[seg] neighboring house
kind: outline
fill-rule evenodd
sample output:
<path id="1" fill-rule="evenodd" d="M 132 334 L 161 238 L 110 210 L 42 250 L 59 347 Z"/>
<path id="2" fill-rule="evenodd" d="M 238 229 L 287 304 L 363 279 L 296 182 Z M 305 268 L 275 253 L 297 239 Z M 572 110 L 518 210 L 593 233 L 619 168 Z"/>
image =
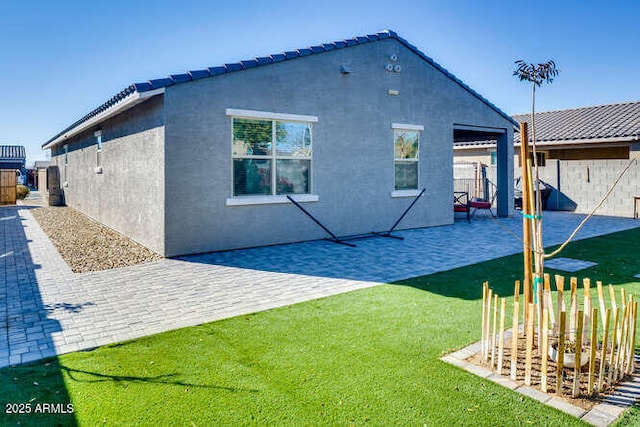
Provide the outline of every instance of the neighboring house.
<path id="1" fill-rule="evenodd" d="M 498 214 L 505 216 L 513 212 L 513 119 L 504 113 L 391 30 L 374 34 L 171 76 L 132 85 L 43 144 L 43 148 L 52 150 L 52 163 L 58 166 L 67 204 L 164 255 L 170 256 L 324 238 L 326 234 L 285 197 L 290 195 L 339 236 L 387 230 L 423 188 L 427 191 L 399 226 L 405 228 L 435 226 L 453 223 L 453 143 L 456 138 L 472 136 L 497 139 L 499 183 L 503 190 L 498 202 Z"/>
<path id="2" fill-rule="evenodd" d="M 15 145 L 0 145 L 0 205 L 11 205 L 16 203 L 16 184 L 24 184 L 26 175 L 25 163 L 26 157 L 24 147 Z"/>
<path id="3" fill-rule="evenodd" d="M 35 161 L 33 169 L 34 182 L 34 186 L 41 194 L 45 195 L 47 190 L 47 168 L 51 165 L 51 161 Z"/>
<path id="4" fill-rule="evenodd" d="M 17 184 L 25 184 L 26 172 L 25 166 L 26 158 L 25 147 L 17 145 L 0 145 L 0 170 L 12 170 L 17 173 Z"/>
<path id="5" fill-rule="evenodd" d="M 631 160 L 640 158 L 640 101 L 536 113 L 536 133 L 538 157 L 540 167 L 540 178 L 553 188 L 547 204 L 547 209 L 575 211 L 586 214 L 599 202 Z M 636 160 L 597 213 L 601 214 L 630 217 L 634 214 L 634 197 L 640 196 L 640 161 Z M 487 165 L 490 176 L 495 148 L 495 141 L 468 142 L 455 144 L 455 162 L 470 164 L 476 162 Z M 515 135 L 515 177 L 520 176 L 519 134 Z M 530 114 L 512 116 L 517 122 L 528 121 L 531 135 Z"/>

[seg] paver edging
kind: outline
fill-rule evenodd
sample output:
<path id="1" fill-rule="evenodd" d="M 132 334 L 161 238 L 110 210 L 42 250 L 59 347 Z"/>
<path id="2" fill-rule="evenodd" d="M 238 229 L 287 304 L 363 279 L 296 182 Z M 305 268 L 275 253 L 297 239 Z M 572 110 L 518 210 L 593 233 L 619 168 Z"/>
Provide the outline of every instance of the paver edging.
<path id="1" fill-rule="evenodd" d="M 631 379 L 619 384 L 614 393 L 588 411 L 571 403 L 562 397 L 544 393 L 534 388 L 518 384 L 506 376 L 497 374 L 491 370 L 474 364 L 467 361 L 468 358 L 480 353 L 481 342 L 479 341 L 442 357 L 442 361 L 461 368 L 468 372 L 529 397 L 584 421 L 592 425 L 605 427 L 610 425 L 618 419 L 625 411 L 640 400 L 640 393 L 637 385 L 640 381 L 640 373 L 634 372 Z M 620 389 L 627 390 L 627 396 L 633 397 L 620 401 L 616 401 L 616 394 Z"/>

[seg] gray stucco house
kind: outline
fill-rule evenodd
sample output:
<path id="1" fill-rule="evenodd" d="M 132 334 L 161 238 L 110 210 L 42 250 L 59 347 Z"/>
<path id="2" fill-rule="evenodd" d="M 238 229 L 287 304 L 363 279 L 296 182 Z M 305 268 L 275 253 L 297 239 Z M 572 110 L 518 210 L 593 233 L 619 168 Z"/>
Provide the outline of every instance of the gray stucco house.
<path id="1" fill-rule="evenodd" d="M 340 236 L 387 230 L 424 187 L 427 191 L 401 223 L 401 229 L 443 225 L 453 223 L 453 140 L 472 138 L 497 139 L 499 195 L 497 212 L 504 217 L 513 212 L 513 119 L 392 31 L 379 33 L 195 71 L 132 85 L 43 144 L 43 149 L 51 149 L 53 163 L 59 166 L 67 204 L 166 256 L 170 256 L 324 238 L 326 234 L 285 197 L 290 195 Z"/>

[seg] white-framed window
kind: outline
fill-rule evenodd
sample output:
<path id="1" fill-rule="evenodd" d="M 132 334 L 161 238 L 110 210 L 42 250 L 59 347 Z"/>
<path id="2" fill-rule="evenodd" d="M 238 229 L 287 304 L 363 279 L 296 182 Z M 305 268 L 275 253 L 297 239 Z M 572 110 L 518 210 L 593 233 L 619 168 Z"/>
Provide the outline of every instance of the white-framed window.
<path id="1" fill-rule="evenodd" d="M 418 190 L 419 186 L 419 157 L 420 135 L 424 128 L 422 125 L 392 124 L 394 136 L 393 140 L 394 148 L 394 191 Z"/>
<path id="2" fill-rule="evenodd" d="M 298 194 L 307 195 L 312 193 L 312 124 L 317 121 L 317 117 L 252 111 L 227 109 L 227 115 L 231 116 L 232 128 L 232 197 L 255 196 L 279 196 Z"/>

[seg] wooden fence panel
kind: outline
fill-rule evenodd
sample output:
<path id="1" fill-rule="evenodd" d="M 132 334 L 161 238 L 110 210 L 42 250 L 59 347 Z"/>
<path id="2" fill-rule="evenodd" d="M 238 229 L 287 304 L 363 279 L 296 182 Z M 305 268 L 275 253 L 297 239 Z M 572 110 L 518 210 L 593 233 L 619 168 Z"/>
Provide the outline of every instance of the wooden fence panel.
<path id="1" fill-rule="evenodd" d="M 12 169 L 5 169 L 0 171 L 0 205 L 9 205 L 16 204 L 16 187 L 17 183 L 16 178 L 16 171 Z"/>

